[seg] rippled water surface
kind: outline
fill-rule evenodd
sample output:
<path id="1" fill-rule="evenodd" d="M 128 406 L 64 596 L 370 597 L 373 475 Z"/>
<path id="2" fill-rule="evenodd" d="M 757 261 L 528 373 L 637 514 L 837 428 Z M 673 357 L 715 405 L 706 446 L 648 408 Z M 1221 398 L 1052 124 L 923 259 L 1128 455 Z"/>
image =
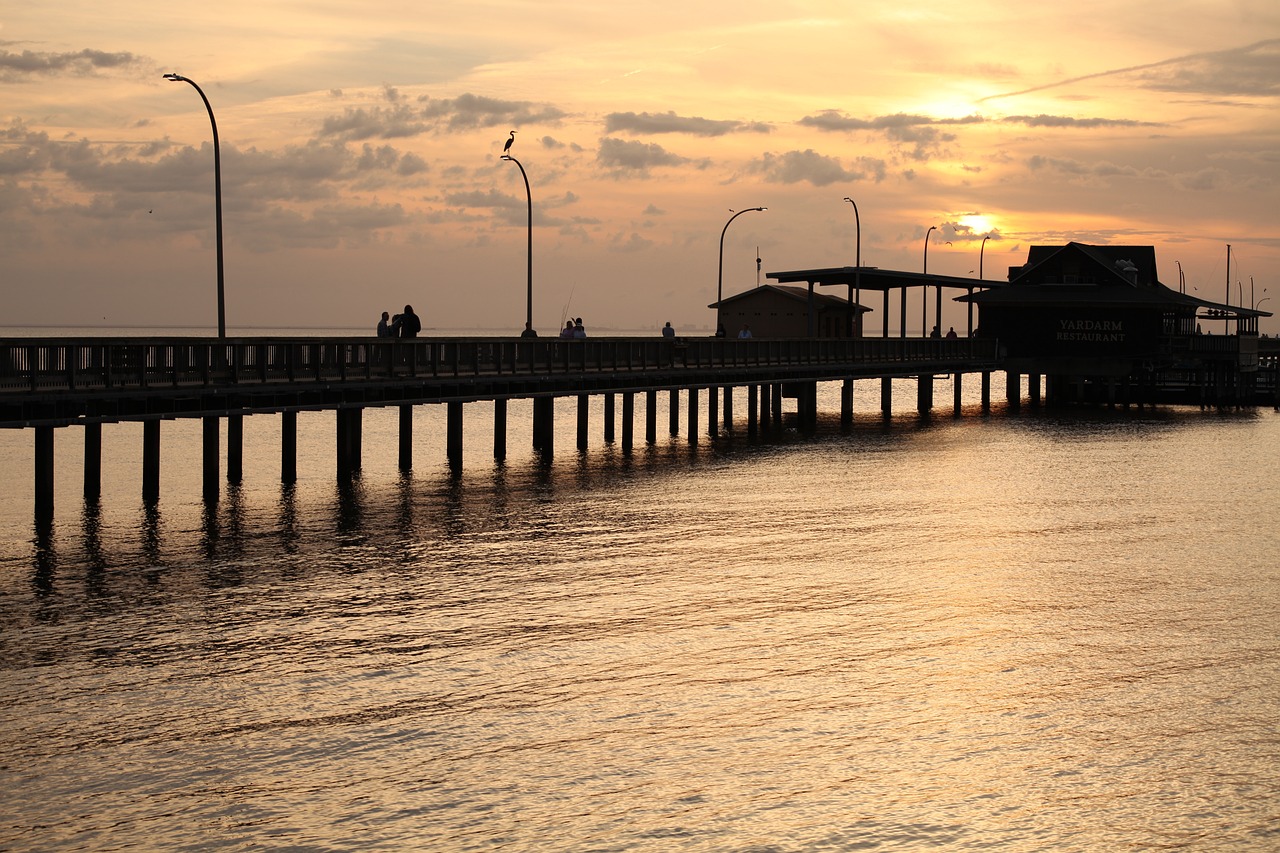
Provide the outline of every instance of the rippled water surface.
<path id="1" fill-rule="evenodd" d="M 590 450 L 575 451 L 572 407 L 559 410 L 556 460 L 543 465 L 528 452 L 527 411 L 512 402 L 509 461 L 492 462 L 489 407 L 467 406 L 467 458 L 456 476 L 442 466 L 442 410 L 420 408 L 414 474 L 395 471 L 395 409 L 365 414 L 363 473 L 348 487 L 334 479 L 332 413 L 300 417 L 300 483 L 278 485 L 278 418 L 246 419 L 247 478 L 208 510 L 199 498 L 199 424 L 165 422 L 160 503 L 140 502 L 141 427 L 108 426 L 102 505 L 86 508 L 78 497 L 79 433 L 59 430 L 57 517 L 51 532 L 31 526 L 31 434 L 0 433 L 0 467 L 9 485 L 0 503 L 0 849 L 602 850 L 1113 849 L 1280 850 L 1280 547 L 1280 414 L 1267 410 L 1223 414 L 1184 410 L 1082 412 L 936 410 L 932 421 L 873 416 L 879 389 L 868 384 L 852 431 L 825 417 L 812 438 L 786 432 L 749 440 L 744 425 L 691 447 L 683 434 L 628 453 L 600 441 L 596 411 Z"/>

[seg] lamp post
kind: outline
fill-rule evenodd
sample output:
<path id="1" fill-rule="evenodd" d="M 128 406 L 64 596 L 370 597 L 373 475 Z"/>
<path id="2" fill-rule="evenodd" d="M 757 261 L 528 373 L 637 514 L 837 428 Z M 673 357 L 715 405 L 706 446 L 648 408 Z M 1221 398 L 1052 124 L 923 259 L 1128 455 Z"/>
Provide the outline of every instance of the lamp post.
<path id="1" fill-rule="evenodd" d="M 1231 245 L 1227 243 L 1226 264 L 1225 301 L 1228 306 L 1230 305 L 1230 289 L 1229 285 L 1231 258 Z M 1224 334 L 1229 334 L 1229 320 L 1224 311 Z"/>
<path id="2" fill-rule="evenodd" d="M 219 139 L 215 117 L 209 101 L 198 84 L 186 77 L 173 73 L 167 73 L 162 77 L 173 82 L 187 82 L 198 92 L 207 110 L 211 124 L 214 156 L 216 236 L 217 290 L 218 338 L 226 338 L 224 291 L 223 230 L 222 223 L 222 204 L 220 166 L 220 152 Z"/>
<path id="3" fill-rule="evenodd" d="M 922 336 L 928 337 L 927 320 L 927 283 L 922 285 Z M 923 268 L 924 275 L 927 276 L 927 263 L 929 240 L 932 231 L 936 230 L 937 226 L 930 226 L 927 232 L 924 245 Z"/>
<path id="4" fill-rule="evenodd" d="M 855 304 L 860 301 L 860 219 L 857 205 L 851 197 L 844 197 L 844 201 L 850 203 L 855 214 L 856 249 L 855 258 L 855 284 L 849 293 L 850 313 L 850 335 L 852 338 L 857 330 L 857 317 Z M 854 294 L 855 290 L 857 294 L 856 301 Z M 886 334 L 887 332 L 887 318 L 886 320 Z"/>
<path id="5" fill-rule="evenodd" d="M 717 313 L 719 310 L 719 303 L 722 299 L 723 263 L 723 251 L 725 234 L 729 225 L 739 216 L 747 212 L 756 211 L 765 211 L 768 207 L 753 207 L 736 212 L 726 223 L 723 230 L 720 238 L 719 251 L 719 266 L 717 292 Z"/>
<path id="6" fill-rule="evenodd" d="M 532 281 L 532 211 L 531 192 L 527 174 L 519 161 L 508 153 L 504 153 L 501 158 L 515 163 L 519 169 L 524 180 L 527 198 L 528 220 L 527 253 L 527 280 L 526 321 L 528 328 L 532 328 L 532 296 L 533 290 Z"/>
<path id="7" fill-rule="evenodd" d="M 979 278 L 981 281 L 983 278 L 983 265 L 985 244 L 990 238 L 990 234 L 985 235 L 980 246 L 980 255 Z"/>

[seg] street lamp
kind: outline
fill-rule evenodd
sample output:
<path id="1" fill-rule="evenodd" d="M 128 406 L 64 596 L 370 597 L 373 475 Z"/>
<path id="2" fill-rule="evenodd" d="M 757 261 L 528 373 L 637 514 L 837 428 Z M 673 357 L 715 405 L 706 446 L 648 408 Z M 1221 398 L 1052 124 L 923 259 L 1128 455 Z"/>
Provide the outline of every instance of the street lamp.
<path id="1" fill-rule="evenodd" d="M 922 285 L 922 336 L 928 337 L 927 322 L 927 283 Z M 932 231 L 936 230 L 937 226 L 930 226 L 927 232 L 924 245 L 923 268 L 923 274 L 927 277 L 927 263 L 929 240 Z"/>
<path id="2" fill-rule="evenodd" d="M 985 235 L 980 246 L 980 255 L 979 278 L 981 281 L 983 278 L 983 262 L 984 256 L 985 244 L 990 238 L 990 234 Z"/>
<path id="3" fill-rule="evenodd" d="M 526 318 L 527 328 L 532 328 L 532 209 L 531 192 L 527 174 L 519 161 L 508 153 L 504 153 L 501 159 L 516 163 L 524 180 L 526 188 L 528 216 L 527 256 L 527 285 Z M 505 150 L 509 150 L 511 141 L 509 139 Z"/>
<path id="4" fill-rule="evenodd" d="M 215 190 L 216 241 L 218 334 L 219 338 L 226 338 L 224 294 L 224 278 L 222 204 L 220 166 L 220 150 L 218 132 L 212 107 L 200 86 L 188 78 L 174 73 L 167 73 L 162 76 L 169 81 L 189 83 L 197 91 L 205 105 L 211 122 L 214 157 Z"/>
<path id="5" fill-rule="evenodd" d="M 728 226 L 739 216 L 747 212 L 756 211 L 765 211 L 768 207 L 753 207 L 736 212 L 726 223 L 723 230 L 720 238 L 719 261 L 718 283 L 717 290 L 717 312 L 719 309 L 718 303 L 722 301 L 723 255 L 724 239 Z"/>
<path id="6" fill-rule="evenodd" d="M 856 301 L 860 302 L 860 219 L 857 206 L 853 199 L 849 197 L 844 197 L 844 201 L 850 203 L 855 214 L 856 244 L 855 267 L 855 284 L 849 293 L 850 313 L 850 336 L 853 337 L 857 329 L 857 318 L 855 306 L 854 289 L 857 293 Z"/>

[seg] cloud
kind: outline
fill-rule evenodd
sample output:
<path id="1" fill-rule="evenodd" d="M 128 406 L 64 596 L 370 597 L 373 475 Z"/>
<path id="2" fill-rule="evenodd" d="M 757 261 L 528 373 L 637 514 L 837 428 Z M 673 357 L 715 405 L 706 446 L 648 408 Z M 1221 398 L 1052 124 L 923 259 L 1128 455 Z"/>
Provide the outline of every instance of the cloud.
<path id="1" fill-rule="evenodd" d="M 1160 91 L 1188 92 L 1222 96 L 1268 97 L 1280 94 L 1280 39 L 1272 39 L 1237 48 L 1192 56 L 1172 65 L 1150 70 L 1138 75 L 1144 86 Z"/>
<path id="2" fill-rule="evenodd" d="M 768 133 L 773 129 L 767 124 L 755 122 L 749 123 L 731 120 L 713 120 L 700 117 L 690 117 L 678 116 L 673 110 L 663 114 L 640 113 L 630 112 L 612 113 L 606 116 L 606 133 L 625 132 L 635 134 L 651 134 L 682 133 L 706 137 L 717 137 L 736 132 Z"/>
<path id="3" fill-rule="evenodd" d="M 489 127 L 508 126 L 515 128 L 535 124 L 545 124 L 558 125 L 566 115 L 562 110 L 550 105 L 540 105 L 525 101 L 510 101 L 465 93 L 453 99 L 432 99 L 425 97 L 418 99 L 425 104 L 421 111 L 422 118 L 437 122 L 444 130 L 455 131 Z"/>
<path id="4" fill-rule="evenodd" d="M 903 133 L 912 128 L 925 126 L 981 124 L 986 121 L 985 117 L 976 114 L 959 118 L 935 118 L 927 116 L 901 113 L 876 117 L 871 119 L 860 119 L 849 116 L 835 110 L 827 110 L 816 115 L 806 116 L 798 121 L 799 125 L 827 131 L 839 131 L 870 130 Z"/>
<path id="5" fill-rule="evenodd" d="M 1280 39 L 1268 39 L 1228 50 L 1194 53 L 1155 62 L 1106 70 L 1047 83 L 1042 85 L 980 98 L 979 102 L 1011 97 L 1067 86 L 1080 82 L 1114 76 L 1133 75 L 1147 88 L 1163 91 L 1189 92 L 1216 95 L 1269 96 L 1280 93 Z"/>
<path id="6" fill-rule="evenodd" d="M 766 153 L 749 167 L 749 172 L 761 174 L 767 182 L 792 184 L 806 181 L 815 186 L 826 186 L 836 182 L 866 180 L 881 181 L 885 176 L 885 162 L 874 158 L 858 158 L 854 168 L 845 168 L 839 159 L 817 153 L 810 148 L 803 151 L 791 151 L 780 154 Z"/>
<path id="7" fill-rule="evenodd" d="M 601 140 L 596 163 L 616 173 L 632 172 L 643 173 L 654 167 L 679 166 L 694 162 L 687 158 L 671 153 L 658 144 L 621 140 L 607 137 Z M 703 167 L 708 164 L 704 161 L 698 167 Z"/>
<path id="8" fill-rule="evenodd" d="M 1137 121 L 1128 119 L 1080 118 L 1040 114 L 1036 116 L 1005 116 L 1000 122 L 1011 124 L 1021 124 L 1032 127 L 1079 128 L 1092 129 L 1104 127 L 1157 127 L 1166 126 L 1162 123 Z"/>
<path id="9" fill-rule="evenodd" d="M 142 58 L 128 52 L 108 52 L 97 50 L 85 49 L 77 52 L 59 53 L 24 51 L 20 54 L 0 50 L 0 81 L 10 82 L 40 75 L 70 74 L 76 76 L 90 76 L 101 70 L 112 70 L 142 64 Z"/>
<path id="10" fill-rule="evenodd" d="M 332 116 L 324 119 L 318 135 L 322 138 L 329 137 L 350 141 L 374 138 L 390 139 L 411 137 L 428 131 L 432 127 L 417 111 L 405 104 L 393 107 L 353 108 L 347 108 L 341 116 Z"/>
<path id="11" fill-rule="evenodd" d="M 403 102 L 403 97 L 393 87 L 383 86 L 383 97 L 393 105 L 367 108 L 348 108 L 340 115 L 327 117 L 323 120 L 318 136 L 353 141 L 374 138 L 390 139 L 410 137 L 432 132 L 455 132 L 510 125 L 517 127 L 530 124 L 559 124 L 565 113 L 555 107 L 520 101 L 506 101 L 468 94 L 452 99 L 418 99 L 423 106 L 415 107 Z"/>

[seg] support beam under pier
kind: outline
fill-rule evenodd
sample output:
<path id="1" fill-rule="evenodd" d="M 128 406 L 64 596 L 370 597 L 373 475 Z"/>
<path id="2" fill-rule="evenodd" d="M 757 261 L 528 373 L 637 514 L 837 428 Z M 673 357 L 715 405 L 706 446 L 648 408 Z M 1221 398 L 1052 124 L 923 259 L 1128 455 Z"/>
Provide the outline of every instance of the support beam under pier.
<path id="1" fill-rule="evenodd" d="M 54 512 L 54 458 L 55 454 L 54 427 L 48 426 L 36 426 L 35 430 L 34 445 L 34 512 L 37 522 L 48 522 L 52 520 Z"/>
<path id="2" fill-rule="evenodd" d="M 624 452 L 629 452 L 633 449 L 634 431 L 634 392 L 624 392 L 622 408 L 622 448 Z"/>
<path id="3" fill-rule="evenodd" d="M 97 503 L 101 496 L 102 436 L 102 423 L 86 423 L 85 427 L 84 442 L 83 489 L 85 501 L 90 504 Z"/>
<path id="4" fill-rule="evenodd" d="M 447 416 L 446 437 L 446 455 L 449 466 L 455 470 L 461 468 L 463 457 L 463 403 L 456 401 L 449 401 L 446 405 Z"/>
<path id="5" fill-rule="evenodd" d="M 143 455 L 142 490 L 144 502 L 150 503 L 159 500 L 160 489 L 160 420 L 148 420 L 143 422 Z M 217 447 L 214 451 L 216 459 Z"/>
<path id="6" fill-rule="evenodd" d="M 228 430 L 227 437 L 227 482 L 239 485 L 243 479 L 243 415 L 230 415 L 227 419 Z"/>
<path id="7" fill-rule="evenodd" d="M 506 457 L 507 431 L 507 398 L 496 398 L 494 402 L 494 417 L 493 444 L 494 458 L 498 461 L 504 461 Z"/>
<path id="8" fill-rule="evenodd" d="M 398 467 L 400 471 L 411 471 L 413 466 L 413 422 L 414 406 L 410 404 L 401 404 L 399 408 L 398 453 Z"/>
<path id="9" fill-rule="evenodd" d="M 534 450 L 548 457 L 554 452 L 554 397 L 535 397 L 533 401 L 533 446 Z"/>
<path id="10" fill-rule="evenodd" d="M 281 483 L 286 484 L 292 484 L 297 482 L 297 411 L 286 411 L 281 413 Z"/>
<path id="11" fill-rule="evenodd" d="M 688 404 L 688 411 L 687 422 L 688 440 L 690 444 L 698 444 L 698 405 L 699 389 L 695 387 L 690 387 L 687 392 Z"/>

